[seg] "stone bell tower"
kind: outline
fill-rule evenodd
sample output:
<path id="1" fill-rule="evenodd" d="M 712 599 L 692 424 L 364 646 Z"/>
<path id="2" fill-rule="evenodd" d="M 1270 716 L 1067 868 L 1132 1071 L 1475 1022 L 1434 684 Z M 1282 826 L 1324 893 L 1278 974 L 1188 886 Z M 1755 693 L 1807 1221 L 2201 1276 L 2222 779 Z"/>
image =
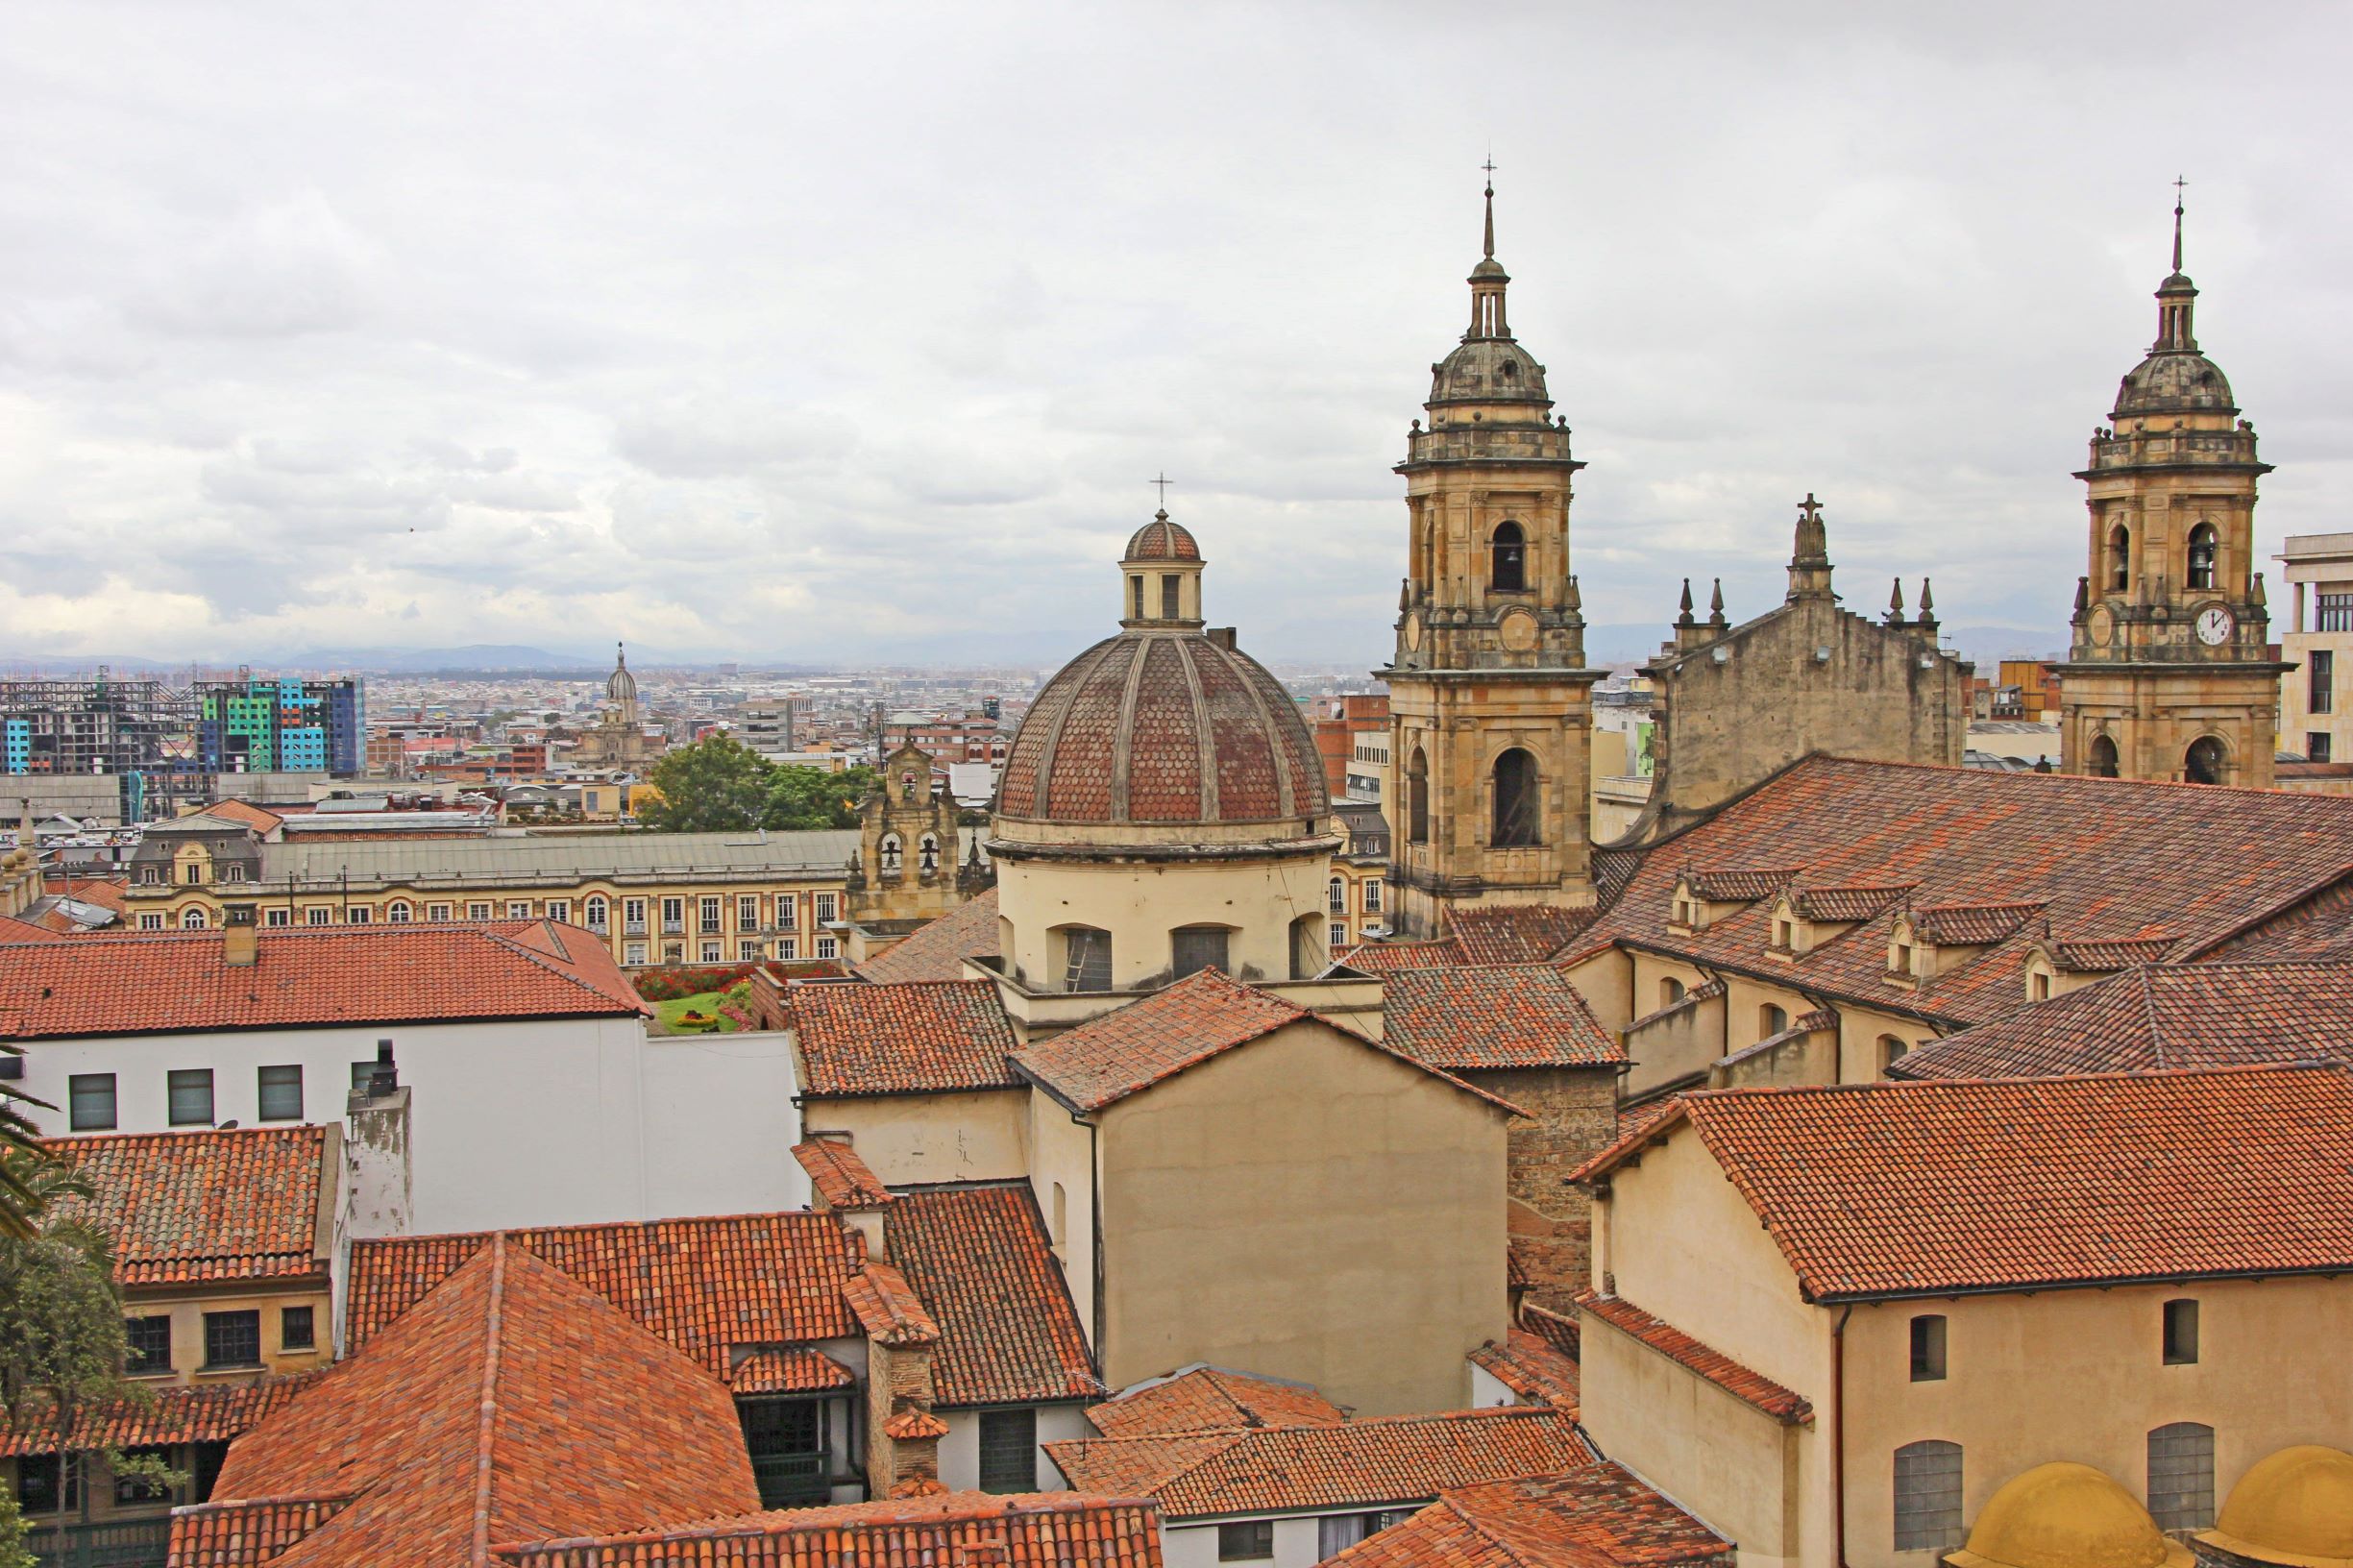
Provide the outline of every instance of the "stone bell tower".
<path id="1" fill-rule="evenodd" d="M 1591 690 L 1604 672 L 1584 668 L 1583 621 L 1570 557 L 1569 512 L 1575 472 L 1566 419 L 1554 417 L 1542 365 L 1514 340 L 1507 320 L 1507 275 L 1494 256 L 1493 186 L 1487 185 L 1483 257 L 1470 274 L 1472 319 L 1458 346 L 1434 368 L 1428 429 L 1414 421 L 1399 474 L 1407 478 L 1409 558 L 1392 664 L 1378 673 L 1388 682 L 1392 721 L 1391 876 L 1395 922 L 1404 936 L 1441 935 L 1454 909 L 1477 905 L 1585 905 L 1593 901 L 1587 831 Z"/>
<path id="2" fill-rule="evenodd" d="M 2182 270 L 2181 205 L 2176 200 L 2172 270 L 2157 290 L 2161 331 L 2141 364 L 2123 378 L 2110 424 L 2093 433 L 2090 468 L 2075 475 L 2088 485 L 2088 574 L 2078 581 L 2069 658 L 2061 666 L 2063 768 L 2069 773 L 2267 787 L 2274 781 L 2279 675 L 2294 666 L 2271 659 L 2263 576 L 2253 572 L 2252 515 L 2259 477 L 2271 469 L 2257 458 L 2255 429 L 2240 413 L 2223 373 L 2200 353 L 2193 331 L 2196 289 Z"/>
<path id="3" fill-rule="evenodd" d="M 948 792 L 933 788 L 933 758 L 910 743 L 890 753 L 860 807 L 860 845 L 852 860 L 846 882 L 850 919 L 861 923 L 925 919 L 944 914 L 978 889 L 969 885 L 980 873 L 979 863 L 959 864 L 958 810 Z"/>

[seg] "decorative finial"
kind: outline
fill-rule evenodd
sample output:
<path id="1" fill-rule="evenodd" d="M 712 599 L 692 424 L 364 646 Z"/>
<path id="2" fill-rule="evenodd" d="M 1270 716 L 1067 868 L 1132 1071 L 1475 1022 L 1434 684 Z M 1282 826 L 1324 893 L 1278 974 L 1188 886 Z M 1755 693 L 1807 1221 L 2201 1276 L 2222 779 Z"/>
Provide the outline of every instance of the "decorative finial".
<path id="1" fill-rule="evenodd" d="M 2183 193 L 2186 183 L 2186 178 L 2178 176 L 2173 184 L 2176 189 L 2176 204 L 2173 214 L 2175 220 L 2172 256 L 2172 272 L 2178 275 L 2183 270 L 2183 217 L 2184 213 Z"/>
<path id="2" fill-rule="evenodd" d="M 1904 600 L 1900 577 L 1894 579 L 1887 620 L 1891 625 L 1902 622 L 1904 609 Z"/>
<path id="3" fill-rule="evenodd" d="M 1920 619 L 1924 622 L 1932 622 L 1934 618 L 1931 579 L 1924 576 L 1920 599 Z"/>
<path id="4" fill-rule="evenodd" d="M 1488 259 L 1493 259 L 1495 253 L 1493 201 L 1495 192 L 1492 182 L 1492 175 L 1496 168 L 1490 152 L 1483 167 L 1487 176 L 1484 192 L 1485 204 L 1484 241 L 1483 255 Z"/>
<path id="5" fill-rule="evenodd" d="M 1715 577 L 1713 581 L 1710 600 L 1711 622 L 1721 624 L 1725 618 L 1725 601 L 1720 577 Z"/>
<path id="6" fill-rule="evenodd" d="M 1693 623 L 1693 598 L 1689 577 L 1683 577 L 1681 588 L 1678 625 L 1687 625 Z"/>
<path id="7" fill-rule="evenodd" d="M 617 669 L 625 668 L 625 645 L 617 640 Z"/>
<path id="8" fill-rule="evenodd" d="M 1166 488 L 1174 482 L 1166 478 L 1164 472 L 1152 481 L 1147 481 L 1158 487 L 1161 509 L 1160 516 L 1164 520 L 1165 516 L 1164 505 Z"/>

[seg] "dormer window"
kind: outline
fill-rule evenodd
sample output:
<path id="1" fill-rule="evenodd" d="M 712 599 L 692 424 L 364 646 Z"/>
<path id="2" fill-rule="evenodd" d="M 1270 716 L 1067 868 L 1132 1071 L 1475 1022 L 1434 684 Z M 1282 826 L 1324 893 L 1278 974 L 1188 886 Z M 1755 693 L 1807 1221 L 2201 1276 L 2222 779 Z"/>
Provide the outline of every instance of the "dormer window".
<path id="1" fill-rule="evenodd" d="M 1795 949 L 1795 927 L 1793 919 L 1785 916 L 1778 916 L 1774 919 L 1772 929 L 1772 945 L 1781 949 Z"/>
<path id="2" fill-rule="evenodd" d="M 1909 977 L 1914 974 L 1915 950 L 1913 944 L 1907 941 L 1900 940 L 1891 945 L 1889 969 L 1897 975 Z"/>
<path id="3" fill-rule="evenodd" d="M 1679 886 L 1671 904 L 1670 923 L 1684 930 L 1695 932 L 1704 928 L 1703 909 L 1686 888 Z"/>

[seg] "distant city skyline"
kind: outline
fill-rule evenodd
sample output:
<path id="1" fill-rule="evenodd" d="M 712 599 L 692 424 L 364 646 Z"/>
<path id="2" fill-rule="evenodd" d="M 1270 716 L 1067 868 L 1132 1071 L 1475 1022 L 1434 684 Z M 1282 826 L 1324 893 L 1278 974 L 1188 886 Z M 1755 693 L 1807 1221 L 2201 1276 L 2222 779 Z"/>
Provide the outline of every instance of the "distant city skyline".
<path id="1" fill-rule="evenodd" d="M 1435 360 L 1460 333 L 1479 240 L 1479 165 L 1492 148 L 1513 321 L 1577 435 L 1576 563 L 1599 657 L 1640 653 L 1672 617 L 1680 577 L 1722 578 L 1734 620 L 1777 601 L 1797 497 L 1819 493 L 1849 606 L 1875 612 L 1894 576 L 1935 578 L 1939 613 L 1977 658 L 2057 648 L 2082 563 L 2084 440 L 2151 335 L 2176 175 L 2185 175 L 2201 337 L 2267 440 L 2257 550 L 2328 527 L 2353 438 L 2353 395 L 2319 353 L 2348 316 L 2341 59 L 2353 20 L 2325 6 L 2271 8 L 2217 30 L 2187 6 L 1982 7 L 1961 15 L 1707 7 L 1474 12 L 1305 6 L 1256 17 L 1244 42 L 1213 12 L 928 8 L 873 16 L 588 6 L 553 36 L 521 17 L 429 3 L 385 13 L 33 6 L 17 11 L 0 78 L 0 210 L 15 237 L 0 273 L 0 655 L 267 663 L 307 649 L 520 646 L 584 654 L 619 636 L 673 659 L 814 664 L 1056 664 L 1113 625 L 1117 544 L 1155 506 L 1154 476 L 1210 557 L 1207 613 L 1266 660 L 1371 667 L 1386 655 L 1406 531 L 1396 462 Z M 2150 113 L 2194 69 L 2196 114 Z"/>

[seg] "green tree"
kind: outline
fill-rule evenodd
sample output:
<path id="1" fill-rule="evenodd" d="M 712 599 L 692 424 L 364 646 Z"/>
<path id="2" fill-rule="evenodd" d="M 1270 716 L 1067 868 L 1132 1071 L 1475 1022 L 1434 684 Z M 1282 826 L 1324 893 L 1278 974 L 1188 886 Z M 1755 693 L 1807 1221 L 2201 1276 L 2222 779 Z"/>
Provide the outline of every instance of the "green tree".
<path id="1" fill-rule="evenodd" d="M 651 770 L 648 779 L 661 797 L 639 810 L 641 825 L 659 832 L 702 832 L 751 829 L 762 825 L 770 778 L 776 770 L 764 759 L 726 735 L 719 734 L 666 753 Z"/>
<path id="2" fill-rule="evenodd" d="M 846 828 L 858 826 L 858 806 L 876 780 L 873 768 L 854 767 L 839 773 L 798 765 L 772 765 L 761 826 L 774 830 Z"/>
<path id="3" fill-rule="evenodd" d="M 32 1237 L 0 1238 L 0 1418 L 15 1431 L 39 1433 L 57 1459 L 60 1479 L 56 1523 L 61 1531 L 67 1521 L 65 1480 L 76 1460 L 75 1432 L 86 1416 L 102 1408 L 150 1406 L 154 1396 L 125 1378 L 127 1344 L 121 1294 L 115 1280 L 110 1237 L 80 1218 L 66 1198 L 90 1196 L 90 1189 L 75 1172 L 36 1153 L 0 1152 L 0 1168 L 9 1168 L 18 1185 L 34 1194 L 41 1226 Z M 187 1480 L 152 1456 L 129 1457 L 111 1448 L 94 1449 L 106 1473 L 168 1488 Z M 6 1564 L 7 1534 L 0 1530 L 0 1564 Z"/>
<path id="4" fill-rule="evenodd" d="M 23 1108 L 55 1109 L 46 1102 L 35 1098 L 0 1081 L 0 1238 L 25 1239 L 33 1235 L 43 1201 L 30 1182 L 31 1173 L 41 1164 L 37 1131 Z M 22 1056 L 21 1049 L 0 1042 L 0 1055 Z"/>

